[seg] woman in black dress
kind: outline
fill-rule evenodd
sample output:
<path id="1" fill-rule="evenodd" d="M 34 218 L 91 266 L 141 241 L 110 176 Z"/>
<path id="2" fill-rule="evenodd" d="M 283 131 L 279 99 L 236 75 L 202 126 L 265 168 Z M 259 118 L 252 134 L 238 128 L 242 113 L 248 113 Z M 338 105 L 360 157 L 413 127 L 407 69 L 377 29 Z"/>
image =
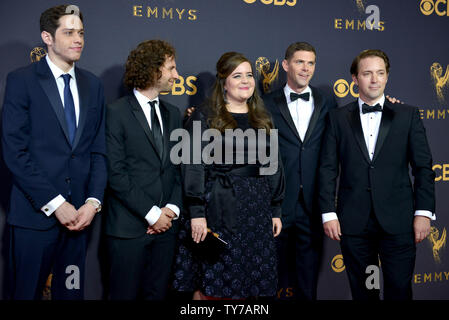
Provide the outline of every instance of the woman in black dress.
<path id="1" fill-rule="evenodd" d="M 201 155 L 191 146 L 191 163 L 182 165 L 185 202 L 187 217 L 182 217 L 182 225 L 179 236 L 180 242 L 174 268 L 174 288 L 179 291 L 194 291 L 194 299 L 220 298 L 235 299 L 244 299 L 249 297 L 272 296 L 276 295 L 277 281 L 276 248 L 274 239 L 281 231 L 281 203 L 284 196 L 284 180 L 282 166 L 276 162 L 275 174 L 260 175 L 261 162 L 255 149 L 265 147 L 261 141 L 266 142 L 266 148 L 270 148 L 270 131 L 273 127 L 271 119 L 256 91 L 251 64 L 241 53 L 227 52 L 217 61 L 217 77 L 211 97 L 203 107 L 196 109 L 186 124 L 186 128 L 190 134 L 190 144 L 201 143 Z M 226 128 L 237 134 L 235 129 L 253 131 L 257 137 L 260 131 L 267 134 L 258 140 L 254 138 L 245 139 L 240 136 L 228 140 Z M 208 141 L 194 141 L 194 130 L 200 127 L 202 133 L 209 129 L 213 138 Z M 218 235 L 226 244 L 221 245 L 216 241 L 211 241 L 208 228 Z M 263 151 L 271 156 L 278 148 L 273 148 Z M 215 142 L 215 147 L 211 149 L 211 141 Z M 241 142 L 244 149 L 236 147 Z"/>

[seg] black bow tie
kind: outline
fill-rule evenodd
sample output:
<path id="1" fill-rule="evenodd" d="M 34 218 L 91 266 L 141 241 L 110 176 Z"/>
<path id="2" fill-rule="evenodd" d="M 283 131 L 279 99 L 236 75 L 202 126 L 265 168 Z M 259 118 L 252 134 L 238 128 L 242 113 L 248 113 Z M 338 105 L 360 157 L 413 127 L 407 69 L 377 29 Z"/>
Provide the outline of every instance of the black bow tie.
<path id="1" fill-rule="evenodd" d="M 377 111 L 382 112 L 382 108 L 380 104 L 378 102 L 377 104 L 373 106 L 369 106 L 368 104 L 364 103 L 362 105 L 362 113 L 364 114 L 372 112 L 376 112 Z"/>
<path id="2" fill-rule="evenodd" d="M 309 101 L 310 94 L 309 92 L 301 94 L 296 94 L 298 93 L 291 92 L 290 95 L 291 102 L 292 102 L 298 99 L 299 98 L 300 98 L 306 101 Z"/>

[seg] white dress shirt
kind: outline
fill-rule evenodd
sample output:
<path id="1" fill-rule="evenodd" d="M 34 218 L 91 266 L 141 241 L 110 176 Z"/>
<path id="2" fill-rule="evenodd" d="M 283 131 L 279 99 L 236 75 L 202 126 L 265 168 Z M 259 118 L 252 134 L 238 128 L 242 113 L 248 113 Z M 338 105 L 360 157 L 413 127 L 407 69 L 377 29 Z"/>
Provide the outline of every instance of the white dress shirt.
<path id="1" fill-rule="evenodd" d="M 358 99 L 359 108 L 360 112 L 360 119 L 365 141 L 369 155 L 371 161 L 373 158 L 376 144 L 379 130 L 382 116 L 382 112 L 373 112 L 362 114 L 362 106 L 364 102 L 360 99 Z M 386 97 L 382 96 L 379 101 L 373 104 L 373 106 L 379 103 L 383 107 Z"/>
<path id="2" fill-rule="evenodd" d="M 65 103 L 64 98 L 64 91 L 65 83 L 62 74 L 67 74 L 52 62 L 48 55 L 46 55 L 46 60 L 49 67 L 55 79 L 58 90 L 64 108 Z M 80 110 L 79 96 L 77 86 L 75 72 L 75 65 L 73 65 L 71 69 L 66 73 L 72 75 L 69 83 L 71 92 L 73 97 L 75 109 L 76 122 L 76 126 L 78 126 Z M 41 209 L 48 217 L 61 205 L 65 202 L 65 198 L 60 194 L 59 195 L 46 204 Z M 94 200 L 101 203 L 98 199 L 91 197 L 85 200 Z"/>
<path id="3" fill-rule="evenodd" d="M 310 95 L 309 101 L 306 101 L 300 98 L 299 98 L 292 102 L 290 98 L 290 93 L 296 93 L 287 84 L 284 88 L 284 93 L 286 97 L 288 108 L 296 127 L 298 134 L 303 142 L 307 131 L 310 120 L 314 110 L 314 102 L 311 90 L 309 86 L 300 94 L 309 93 Z"/>
<path id="4" fill-rule="evenodd" d="M 65 106 L 64 95 L 64 91 L 65 83 L 62 75 L 67 73 L 71 75 L 70 84 L 70 90 L 71 90 L 74 102 L 76 119 L 76 126 L 78 126 L 80 110 L 79 96 L 78 92 L 76 79 L 75 72 L 75 63 L 72 67 L 68 72 L 65 72 L 53 63 L 46 54 L 46 60 L 53 75 L 56 81 L 57 86 L 61 99 L 63 106 Z"/>
<path id="5" fill-rule="evenodd" d="M 360 112 L 360 116 L 361 124 L 363 130 L 364 138 L 366 144 L 370 159 L 372 160 L 373 158 L 378 135 L 382 116 L 382 112 L 373 112 L 362 114 L 362 106 L 365 102 L 359 98 L 358 103 Z M 425 210 L 415 210 L 415 216 L 424 216 L 429 218 L 432 220 L 436 220 L 436 216 L 432 212 Z M 322 222 L 324 223 L 333 220 L 338 219 L 335 212 L 331 212 L 327 213 L 322 213 Z M 379 103 L 383 109 L 383 106 L 385 101 L 385 97 L 383 94 L 380 99 L 372 104 L 373 106 Z"/>
<path id="6" fill-rule="evenodd" d="M 161 129 L 163 134 L 163 126 L 159 104 L 159 99 L 157 96 L 155 99 L 151 100 L 145 96 L 135 89 L 134 88 L 133 92 L 137 100 L 143 111 L 150 129 L 152 129 L 151 124 L 151 107 L 149 103 L 151 101 L 155 102 L 155 109 Z M 150 210 L 145 217 L 150 226 L 154 225 L 160 217 L 162 213 L 161 208 L 155 205 L 150 209 Z M 180 209 L 176 205 L 168 203 L 164 206 L 171 210 L 176 214 L 174 220 L 178 219 L 180 214 Z"/>

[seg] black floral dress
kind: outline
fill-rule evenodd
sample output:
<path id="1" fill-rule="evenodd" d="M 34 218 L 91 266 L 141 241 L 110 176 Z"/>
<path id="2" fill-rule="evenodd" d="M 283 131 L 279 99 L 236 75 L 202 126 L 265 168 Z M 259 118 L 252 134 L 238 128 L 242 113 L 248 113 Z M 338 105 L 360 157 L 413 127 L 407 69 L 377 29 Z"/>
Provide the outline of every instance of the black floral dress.
<path id="1" fill-rule="evenodd" d="M 284 180 L 282 166 L 278 166 L 277 172 L 273 175 L 239 175 L 240 169 L 248 164 L 198 164 L 196 165 L 183 165 L 184 189 L 187 214 L 182 215 L 178 249 L 175 260 L 173 288 L 179 291 L 190 291 L 199 290 L 205 295 L 214 297 L 236 299 L 261 296 L 275 296 L 277 285 L 277 271 L 276 248 L 272 227 L 272 217 L 280 217 L 280 207 L 284 194 Z M 212 248 L 203 247 L 193 242 L 191 235 L 190 218 L 205 217 L 209 227 L 228 244 L 223 247 Z M 240 129 L 245 130 L 250 128 L 247 114 L 232 114 Z M 217 180 L 224 179 L 228 182 L 230 191 L 229 197 L 224 193 L 215 193 L 216 186 L 227 182 Z M 201 121 L 202 129 L 207 129 L 204 113 L 195 112 L 192 120 Z M 192 130 L 192 122 L 185 127 Z"/>

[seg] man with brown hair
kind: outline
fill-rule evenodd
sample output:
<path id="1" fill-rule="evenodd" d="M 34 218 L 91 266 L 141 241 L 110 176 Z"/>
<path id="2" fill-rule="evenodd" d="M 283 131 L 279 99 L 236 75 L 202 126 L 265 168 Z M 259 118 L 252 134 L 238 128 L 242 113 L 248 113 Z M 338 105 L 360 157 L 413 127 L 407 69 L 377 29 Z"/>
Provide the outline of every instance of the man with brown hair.
<path id="1" fill-rule="evenodd" d="M 79 60 L 84 46 L 84 31 L 82 15 L 75 6 L 60 5 L 48 9 L 42 13 L 40 19 L 41 37 L 47 47 L 48 55 L 39 61 L 8 74 L 3 112 L 3 134 L 2 138 L 5 161 L 14 178 L 7 221 L 10 235 L 9 250 L 9 264 L 10 298 L 22 300 L 41 299 L 43 289 L 50 272 L 53 274 L 51 288 L 52 299 L 82 299 L 84 294 L 85 259 L 88 241 L 89 226 L 100 208 L 107 177 L 106 173 L 104 123 L 104 105 L 103 88 L 98 78 L 89 72 L 75 66 L 75 62 Z"/>
<path id="2" fill-rule="evenodd" d="M 160 99 L 159 94 L 170 90 L 178 76 L 176 68 L 174 48 L 166 42 L 158 40 L 151 40 L 140 43 L 128 56 L 124 82 L 129 89 L 133 90 L 132 94 L 121 98 L 107 107 L 106 118 L 106 135 L 108 174 L 108 196 L 105 229 L 110 270 L 110 298 L 124 300 L 144 299 L 149 300 L 161 300 L 165 297 L 175 249 L 177 226 L 182 200 L 181 184 L 179 167 L 170 162 L 170 150 L 173 145 L 169 138 L 172 131 L 181 127 L 181 118 L 178 108 Z"/>
<path id="3" fill-rule="evenodd" d="M 313 46 L 305 42 L 294 42 L 286 49 L 285 58 L 282 63 L 283 68 L 287 75 L 287 82 L 285 86 L 268 94 L 263 97 L 266 106 L 272 115 L 275 126 L 278 130 L 280 142 L 280 154 L 285 172 L 286 186 L 285 198 L 282 204 L 282 219 L 283 229 L 277 240 L 278 256 L 279 290 L 285 289 L 287 285 L 294 284 L 294 298 L 301 300 L 316 300 L 319 267 L 322 251 L 323 233 L 317 205 L 316 178 L 321 143 L 328 113 L 332 109 L 336 107 L 336 101 L 331 97 L 327 96 L 319 89 L 309 85 L 314 74 L 316 63 L 316 53 Z M 285 283 L 286 275 L 294 273 L 294 278 Z"/>
<path id="4" fill-rule="evenodd" d="M 385 99 L 384 92 L 388 80 L 390 64 L 387 55 L 379 50 L 364 50 L 355 58 L 350 69 L 354 83 L 358 86 L 360 95 L 358 100 L 329 113 L 329 124 L 326 129 L 323 142 L 319 174 L 319 195 L 324 231 L 331 239 L 340 241 L 343 256 L 350 283 L 353 298 L 358 300 L 379 299 L 379 286 L 368 279 L 373 269 L 368 266 L 379 266 L 380 258 L 384 279 L 384 298 L 390 300 L 406 300 L 412 298 L 412 287 L 411 282 L 415 263 L 416 249 L 415 244 L 426 238 L 430 231 L 430 220 L 435 218 L 434 175 L 430 150 L 418 108 L 406 105 L 392 104 Z M 335 203 L 336 180 L 339 176 L 338 203 Z M 409 176 L 410 166 L 414 177 L 413 185 Z"/>

